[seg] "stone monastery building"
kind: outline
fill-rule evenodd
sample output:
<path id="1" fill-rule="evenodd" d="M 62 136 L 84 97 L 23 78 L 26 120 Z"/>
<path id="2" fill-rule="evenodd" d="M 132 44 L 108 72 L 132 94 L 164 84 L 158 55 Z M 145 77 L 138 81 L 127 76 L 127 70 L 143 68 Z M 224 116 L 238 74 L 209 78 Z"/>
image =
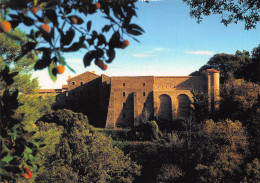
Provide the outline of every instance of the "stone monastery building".
<path id="1" fill-rule="evenodd" d="M 192 101 L 192 95 L 191 90 L 203 92 L 208 95 L 208 102 L 209 110 L 213 110 L 218 107 L 219 93 L 219 71 L 212 69 L 207 69 L 206 76 L 130 76 L 122 76 L 110 77 L 104 74 L 98 75 L 93 72 L 85 72 L 74 77 L 69 77 L 67 81 L 67 85 L 63 85 L 61 89 L 41 89 L 37 92 L 42 96 L 52 93 L 56 93 L 56 106 L 60 108 L 65 108 L 70 109 L 76 112 L 81 112 L 87 115 L 91 124 L 102 124 L 108 128 L 121 127 L 127 127 L 137 125 L 142 121 L 154 119 L 161 120 L 186 119 L 190 114 L 190 101 Z"/>

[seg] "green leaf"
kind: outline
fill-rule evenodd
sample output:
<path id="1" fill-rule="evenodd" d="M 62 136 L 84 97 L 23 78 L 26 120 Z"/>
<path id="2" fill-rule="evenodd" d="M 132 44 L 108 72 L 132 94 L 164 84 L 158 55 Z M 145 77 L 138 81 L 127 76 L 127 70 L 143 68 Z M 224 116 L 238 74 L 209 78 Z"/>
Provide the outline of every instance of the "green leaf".
<path id="1" fill-rule="evenodd" d="M 30 161 L 34 161 L 35 158 L 34 157 L 32 154 L 29 154 L 29 159 Z"/>
<path id="2" fill-rule="evenodd" d="M 13 160 L 13 157 L 9 155 L 6 156 L 1 159 L 1 161 L 8 163 L 12 160 Z"/>
<path id="3" fill-rule="evenodd" d="M 17 134 L 17 130 L 18 129 L 14 128 L 13 136 L 13 140 L 16 140 Z"/>
<path id="4" fill-rule="evenodd" d="M 24 152 L 23 151 L 24 156 L 24 160 L 27 161 L 28 159 L 28 153 Z"/>
<path id="5" fill-rule="evenodd" d="M 88 21 L 87 26 L 88 33 L 90 31 L 92 23 L 92 21 Z"/>
<path id="6" fill-rule="evenodd" d="M 65 58 L 63 57 L 59 54 L 59 63 L 62 65 L 66 65 Z"/>
<path id="7" fill-rule="evenodd" d="M 73 71 L 71 72 L 75 73 L 77 72 L 66 63 L 66 67 L 68 67 L 70 71 Z"/>
<path id="8" fill-rule="evenodd" d="M 35 164 L 33 164 L 33 172 L 37 172 L 38 168 L 39 167 Z"/>
<path id="9" fill-rule="evenodd" d="M 127 33 L 137 36 L 142 35 L 142 34 L 143 33 L 138 30 L 130 29 L 126 29 Z"/>
<path id="10" fill-rule="evenodd" d="M 65 36 L 62 31 L 61 37 L 61 41 L 60 39 L 61 42 L 62 47 L 64 45 L 69 45 L 72 41 L 75 35 L 75 32 L 73 28 L 71 28 L 67 31 L 66 32 Z"/>
<path id="11" fill-rule="evenodd" d="M 135 24 L 131 24 L 127 26 L 127 29 L 135 30 L 143 32 L 145 32 L 139 25 Z"/>
<path id="12" fill-rule="evenodd" d="M 108 58 L 109 56 L 109 59 L 105 61 L 108 63 L 110 63 L 114 60 L 115 56 L 115 50 L 111 49 L 109 49 L 108 51 L 107 49 L 107 53 L 106 51 Z"/>
<path id="13" fill-rule="evenodd" d="M 25 152 L 30 154 L 31 152 L 32 154 L 32 149 L 26 146 L 25 147 Z"/>
<path id="14" fill-rule="evenodd" d="M 56 73 L 53 73 L 56 71 L 54 71 L 56 68 L 56 64 L 52 61 L 48 68 L 48 71 L 49 75 L 53 82 L 56 82 L 57 78 Z"/>
<path id="15" fill-rule="evenodd" d="M 31 141 L 31 143 L 33 143 L 38 149 L 39 147 L 39 143 L 35 141 Z"/>
<path id="16" fill-rule="evenodd" d="M 92 61 L 94 57 L 93 56 L 93 52 L 95 51 L 90 51 L 86 53 L 83 59 L 83 62 L 85 67 L 90 66 L 91 62 Z"/>

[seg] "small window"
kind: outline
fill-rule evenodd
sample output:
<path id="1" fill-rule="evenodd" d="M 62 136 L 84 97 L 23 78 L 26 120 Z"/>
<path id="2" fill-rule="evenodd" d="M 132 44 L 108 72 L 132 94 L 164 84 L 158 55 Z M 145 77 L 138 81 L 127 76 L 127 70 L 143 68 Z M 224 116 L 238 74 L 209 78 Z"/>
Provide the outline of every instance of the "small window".
<path id="1" fill-rule="evenodd" d="M 123 83 L 123 86 L 125 86 L 125 83 Z"/>
<path id="2" fill-rule="evenodd" d="M 66 97 L 68 97 L 68 92 L 66 92 Z"/>
<path id="3" fill-rule="evenodd" d="M 145 83 L 143 83 L 143 86 L 145 86 Z"/>
<path id="4" fill-rule="evenodd" d="M 125 97 L 125 92 L 123 92 L 123 97 Z"/>
<path id="5" fill-rule="evenodd" d="M 73 80 L 72 85 L 75 85 L 75 82 Z"/>
<path id="6" fill-rule="evenodd" d="M 147 93 L 143 92 L 143 96 L 146 96 L 146 94 Z"/>
<path id="7" fill-rule="evenodd" d="M 82 87 L 83 83 L 81 80 L 81 83 L 80 81 Z"/>
<path id="8" fill-rule="evenodd" d="M 126 115 L 127 114 L 123 113 L 123 119 L 126 119 Z"/>
<path id="9" fill-rule="evenodd" d="M 126 105 L 126 104 L 124 101 L 123 106 L 124 109 Z"/>

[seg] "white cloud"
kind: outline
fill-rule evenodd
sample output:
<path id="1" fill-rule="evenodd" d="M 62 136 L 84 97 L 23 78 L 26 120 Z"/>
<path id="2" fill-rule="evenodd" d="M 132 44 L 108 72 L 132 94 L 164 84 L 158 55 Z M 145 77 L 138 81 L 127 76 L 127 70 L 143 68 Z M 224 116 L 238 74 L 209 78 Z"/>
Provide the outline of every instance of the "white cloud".
<path id="1" fill-rule="evenodd" d="M 159 48 L 154 48 L 153 51 L 159 52 L 164 50 L 164 48 L 157 47 Z"/>
<path id="2" fill-rule="evenodd" d="M 184 52 L 188 54 L 199 55 L 212 55 L 215 53 L 211 51 L 186 51 Z"/>
<path id="3" fill-rule="evenodd" d="M 151 54 L 137 53 L 131 55 L 138 58 L 144 58 L 155 57 L 155 55 Z"/>

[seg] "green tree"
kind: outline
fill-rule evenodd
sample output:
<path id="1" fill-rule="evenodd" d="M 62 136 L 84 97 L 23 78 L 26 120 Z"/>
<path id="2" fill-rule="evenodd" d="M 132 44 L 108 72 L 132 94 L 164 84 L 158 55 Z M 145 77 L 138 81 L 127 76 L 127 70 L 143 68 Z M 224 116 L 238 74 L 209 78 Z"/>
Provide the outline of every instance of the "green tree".
<path id="1" fill-rule="evenodd" d="M 94 131 L 94 130 L 91 126 L 83 124 L 79 121 L 74 123 L 69 132 L 65 131 L 60 142 L 55 149 L 56 153 L 48 158 L 47 162 L 44 165 L 44 171 L 40 174 L 38 176 L 36 180 L 38 182 L 99 182 L 132 182 L 135 176 L 140 174 L 140 167 L 131 161 L 129 157 L 124 155 L 123 151 L 120 150 L 112 145 L 112 140 L 106 137 L 102 134 Z"/>
<path id="2" fill-rule="evenodd" d="M 223 83 L 227 80 L 228 76 L 230 73 L 234 75 L 236 79 L 237 78 L 242 78 L 241 74 L 243 66 L 245 65 L 248 60 L 249 59 L 244 58 L 243 56 L 230 54 L 220 53 L 222 54 L 216 54 L 212 57 L 211 57 L 209 61 L 199 69 L 200 74 L 201 76 L 207 69 L 212 68 L 213 68 L 220 71 L 220 79 L 221 83 Z M 193 72 L 195 73 L 191 73 L 190 75 L 199 75 L 197 72 Z"/>
<path id="3" fill-rule="evenodd" d="M 56 111 L 51 111 L 47 113 L 38 120 L 43 121 L 49 123 L 55 123 L 60 126 L 63 126 L 66 131 L 70 133 L 71 129 L 77 121 L 79 121 L 85 126 L 89 124 L 87 116 L 86 116 L 81 113 L 76 113 L 70 110 L 66 109 L 60 109 Z"/>
<path id="4" fill-rule="evenodd" d="M 201 155 L 201 162 L 195 168 L 199 176 L 199 182 L 239 182 L 239 174 L 242 170 L 240 169 L 240 165 L 242 165 L 248 153 L 248 139 L 246 131 L 242 126 L 242 123 L 238 121 L 224 120 L 226 121 L 215 122 L 212 120 L 208 120 L 202 127 L 199 131 L 200 137 L 200 145 L 197 150 Z"/>
<path id="5" fill-rule="evenodd" d="M 31 77 L 34 64 L 37 58 L 32 53 L 16 62 L 13 62 L 16 56 L 21 53 L 21 42 L 26 42 L 27 39 L 26 34 L 17 29 L 11 34 L 14 36 L 19 37 L 20 41 L 17 41 L 8 35 L 0 33 L 1 44 L 0 51 L 0 88 L 1 92 L 0 97 L 2 106 L 0 111 L 2 112 L 1 119 L 1 143 L 3 142 L 1 150 L 1 158 L 9 157 L 9 160 L 3 161 L 6 163 L 1 162 L 1 171 L 6 172 L 4 178 L 8 180 L 12 179 L 21 182 L 27 181 L 20 175 L 23 175 L 24 167 L 28 167 L 33 172 L 32 180 L 38 168 L 37 160 L 36 156 L 39 150 L 39 144 L 34 135 L 37 130 L 34 123 L 46 112 L 50 110 L 51 106 L 54 101 L 54 97 L 48 97 L 44 99 L 40 99 L 39 97 L 34 95 L 39 87 L 37 79 Z M 6 110 L 10 110 L 12 114 L 6 112 Z M 12 147 L 10 143 L 17 144 Z M 14 148 L 15 151 L 10 150 L 9 148 Z M 5 100 L 9 97 L 9 101 Z M 13 105 L 17 103 L 17 106 Z"/>
<path id="6" fill-rule="evenodd" d="M 252 63 L 249 68 L 249 73 L 252 73 L 250 77 L 248 78 L 250 78 L 252 82 L 256 82 L 260 84 L 260 43 L 257 48 L 256 46 L 252 51 L 251 54 L 252 52 Z"/>
<path id="7" fill-rule="evenodd" d="M 191 104 L 193 113 L 192 115 L 194 120 L 197 124 L 199 124 L 205 121 L 205 119 L 209 118 L 209 114 L 210 116 L 208 109 L 208 102 L 207 95 L 205 93 L 201 92 L 195 92 L 193 89 L 191 92 L 193 96 L 192 95 L 193 101 Z"/>
<path id="8" fill-rule="evenodd" d="M 259 66 L 260 61 L 260 46 L 256 47 L 250 52 L 246 50 L 241 51 L 237 50 L 235 54 L 227 54 L 223 53 L 219 54 L 216 54 L 212 57 L 210 59 L 206 64 L 202 66 L 199 70 L 192 73 L 189 75 L 196 76 L 200 76 L 205 74 L 206 69 L 213 68 L 214 68 L 220 71 L 220 75 L 221 83 L 223 83 L 228 79 L 228 75 L 231 74 L 237 79 L 243 79 L 250 82 L 259 83 L 260 81 L 260 69 L 259 71 L 260 65 Z"/>
<path id="9" fill-rule="evenodd" d="M 203 17 L 204 16 L 208 16 L 212 14 L 216 14 L 220 15 L 221 19 L 221 23 L 222 23 L 227 26 L 228 24 L 233 23 L 237 23 L 240 21 L 245 23 L 245 29 L 249 29 L 256 28 L 257 23 L 260 21 L 260 17 L 259 12 L 260 2 L 257 0 L 242 0 L 238 1 L 228 0 L 221 0 L 217 1 L 213 0 L 214 1 L 202 0 L 199 1 L 195 0 L 184 0 L 182 1 L 189 5 L 191 9 L 190 12 L 190 16 L 197 19 L 198 24 L 202 21 Z"/>
<path id="10" fill-rule="evenodd" d="M 36 172 L 38 167 L 35 161 L 36 155 L 38 154 L 39 146 L 38 140 L 37 140 L 32 137 L 35 133 L 35 131 L 27 131 L 22 124 L 23 115 L 19 115 L 19 118 L 14 115 L 19 105 L 18 98 L 18 89 L 13 89 L 12 85 L 14 82 L 14 78 L 19 72 L 10 72 L 9 67 L 6 66 L 4 70 L 0 70 L 0 79 L 2 86 L 6 86 L 1 88 L 0 103 L 0 144 L 1 148 L 0 157 L 0 169 L 1 181 L 13 181 L 19 179 L 23 175 L 30 178 L 32 173 Z"/>
<path id="11" fill-rule="evenodd" d="M 252 107 L 258 102 L 258 97 L 260 89 L 260 85 L 251 82 L 247 82 L 242 79 L 235 79 L 231 76 L 221 87 L 220 96 L 221 94 L 220 109 L 221 119 L 227 118 L 240 120 L 244 122 L 250 116 Z"/>

